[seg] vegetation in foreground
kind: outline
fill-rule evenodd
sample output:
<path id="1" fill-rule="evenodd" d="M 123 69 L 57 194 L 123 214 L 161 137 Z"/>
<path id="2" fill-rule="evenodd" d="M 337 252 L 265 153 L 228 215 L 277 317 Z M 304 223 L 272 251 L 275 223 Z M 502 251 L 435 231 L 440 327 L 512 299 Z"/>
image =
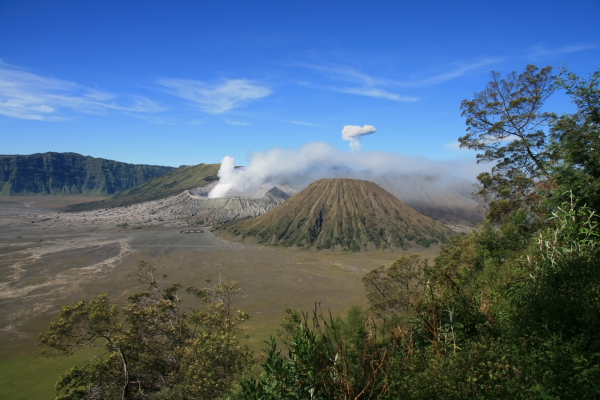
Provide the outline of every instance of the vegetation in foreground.
<path id="1" fill-rule="evenodd" d="M 476 195 L 487 212 L 486 222 L 468 235 L 451 238 L 431 265 L 417 256 L 402 257 L 391 266 L 378 268 L 364 277 L 371 310 L 352 308 L 344 318 L 333 318 L 317 306 L 311 314 L 288 309 L 277 338 L 266 344 L 265 355 L 256 365 L 248 351 L 239 346 L 230 301 L 238 286 L 226 283 L 189 291 L 209 303 L 207 309 L 187 314 L 179 308 L 178 285 L 160 289 L 153 278 L 144 275 L 150 291 L 130 297 L 130 306 L 120 311 L 110 306 L 105 296 L 62 309 L 61 317 L 40 340 L 59 352 L 71 352 L 83 345 L 104 342 L 108 353 L 94 363 L 71 368 L 57 382 L 57 399 L 225 398 L 240 399 L 493 399 L 575 399 L 600 398 L 600 287 L 598 198 L 600 171 L 600 70 L 584 80 L 564 70 L 555 78 L 550 67 L 528 66 L 524 73 L 501 78 L 496 72 L 484 90 L 461 105 L 469 128 L 460 145 L 481 151 L 479 160 L 497 162 L 491 173 L 482 174 Z M 558 88 L 567 91 L 579 109 L 575 114 L 560 116 L 542 111 L 543 101 Z"/>

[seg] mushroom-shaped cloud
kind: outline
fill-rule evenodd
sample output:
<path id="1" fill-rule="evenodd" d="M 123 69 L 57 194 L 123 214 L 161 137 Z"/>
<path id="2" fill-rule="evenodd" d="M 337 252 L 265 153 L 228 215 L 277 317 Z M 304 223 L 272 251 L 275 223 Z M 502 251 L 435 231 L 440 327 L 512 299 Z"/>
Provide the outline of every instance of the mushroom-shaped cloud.
<path id="1" fill-rule="evenodd" d="M 376 132 L 376 128 L 371 125 L 358 126 L 352 125 L 348 125 L 343 128 L 342 133 L 342 139 L 345 140 L 350 141 L 350 147 L 354 150 L 360 149 L 361 145 L 361 137 L 372 134 Z"/>

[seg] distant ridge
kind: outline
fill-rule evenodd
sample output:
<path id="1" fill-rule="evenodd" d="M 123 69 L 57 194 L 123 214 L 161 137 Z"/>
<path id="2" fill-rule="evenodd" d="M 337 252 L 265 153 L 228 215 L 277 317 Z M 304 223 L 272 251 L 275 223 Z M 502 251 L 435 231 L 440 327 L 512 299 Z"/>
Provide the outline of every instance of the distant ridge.
<path id="1" fill-rule="evenodd" d="M 321 249 L 353 250 L 351 251 L 386 249 L 406 249 L 414 243 L 426 247 L 434 243 L 443 242 L 452 235 L 452 231 L 441 223 L 419 213 L 374 183 L 367 181 L 352 179 L 335 178 L 316 181 L 270 212 L 252 219 L 233 221 L 215 229 L 243 240 L 253 237 L 260 243 L 278 244 L 286 246 L 313 247 Z"/>
<path id="2" fill-rule="evenodd" d="M 63 195 L 80 194 L 92 196 L 108 196 L 134 187 L 171 171 L 173 167 L 131 164 L 72 153 L 47 152 L 28 155 L 0 155 L 0 195 Z"/>
<path id="3" fill-rule="evenodd" d="M 189 190 L 208 185 L 218 180 L 218 171 L 221 164 L 201 164 L 193 166 L 182 166 L 152 180 L 117 194 L 109 199 L 85 203 L 75 204 L 67 207 L 66 211 L 72 212 L 81 211 L 88 211 L 105 208 L 120 207 L 165 198 L 179 194 L 185 190 Z"/>

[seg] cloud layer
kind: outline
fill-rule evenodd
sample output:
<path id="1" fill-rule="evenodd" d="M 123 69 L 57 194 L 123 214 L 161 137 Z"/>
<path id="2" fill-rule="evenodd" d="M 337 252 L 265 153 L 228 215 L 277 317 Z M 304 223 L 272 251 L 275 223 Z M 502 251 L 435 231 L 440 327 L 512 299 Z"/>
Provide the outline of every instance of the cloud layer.
<path id="1" fill-rule="evenodd" d="M 491 164 L 477 164 L 475 159 L 456 161 L 437 161 L 422 157 L 406 156 L 398 154 L 376 151 L 346 152 L 322 142 L 312 142 L 298 149 L 288 149 L 274 148 L 264 152 L 252 153 L 249 165 L 242 168 L 234 168 L 235 160 L 227 155 L 223 160 L 219 173 L 220 181 L 209 197 L 226 197 L 230 190 L 240 193 L 251 193 L 264 183 L 269 182 L 289 184 L 292 179 L 297 184 L 308 184 L 316 179 L 336 177 L 354 171 L 373 173 L 388 173 L 393 170 L 397 173 L 419 173 L 450 174 L 473 181 L 480 172 L 490 170 Z"/>

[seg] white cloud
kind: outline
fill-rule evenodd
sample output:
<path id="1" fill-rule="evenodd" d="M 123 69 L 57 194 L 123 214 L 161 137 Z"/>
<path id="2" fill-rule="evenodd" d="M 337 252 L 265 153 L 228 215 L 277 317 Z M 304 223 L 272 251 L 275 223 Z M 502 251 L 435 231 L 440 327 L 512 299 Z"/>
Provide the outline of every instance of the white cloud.
<path id="1" fill-rule="evenodd" d="M 322 89 L 334 92 L 351 94 L 379 98 L 401 102 L 410 102 L 417 101 L 419 98 L 394 93 L 389 91 L 387 87 L 395 85 L 393 81 L 373 77 L 353 68 L 336 66 L 328 66 L 309 64 L 292 64 L 291 66 L 299 67 L 313 70 L 328 76 L 331 81 L 340 81 L 354 84 L 356 86 L 332 86 L 320 87 Z"/>
<path id="2" fill-rule="evenodd" d="M 196 105 L 203 111 L 210 114 L 222 114 L 239 107 L 252 100 L 256 100 L 271 95 L 273 91 L 265 86 L 261 86 L 246 79 L 230 79 L 211 84 L 195 80 L 165 78 L 157 80 L 157 83 L 166 88 L 167 92 L 190 101 Z"/>
<path id="3" fill-rule="evenodd" d="M 359 70 L 353 68 L 342 66 L 332 66 L 309 64 L 291 64 L 291 66 L 309 69 L 320 73 L 327 76 L 332 81 L 338 81 L 351 83 L 355 85 L 350 87 L 341 85 L 326 86 L 321 88 L 329 91 L 359 95 L 386 99 L 399 102 L 410 102 L 419 101 L 418 97 L 404 95 L 393 92 L 393 89 L 400 87 L 419 87 L 433 85 L 441 83 L 464 76 L 471 71 L 499 62 L 499 59 L 489 58 L 485 58 L 478 61 L 467 64 L 460 64 L 443 73 L 426 78 L 409 80 L 401 80 L 383 79 L 371 76 Z M 304 83 L 305 87 L 311 84 Z"/>
<path id="4" fill-rule="evenodd" d="M 371 87 L 364 88 L 342 88 L 335 90 L 342 93 L 356 94 L 359 95 L 374 97 L 382 98 L 395 101 L 402 102 L 411 102 L 418 101 L 418 98 L 414 97 L 406 96 L 401 95 L 392 93 L 385 90 Z"/>
<path id="5" fill-rule="evenodd" d="M 321 125 L 313 123 L 308 122 L 298 121 L 293 120 L 288 122 L 296 125 L 314 127 L 321 127 Z"/>
<path id="6" fill-rule="evenodd" d="M 224 121 L 228 124 L 239 126 L 248 126 L 251 124 L 246 122 L 241 121 L 229 120 Z"/>
<path id="7" fill-rule="evenodd" d="M 572 53 L 598 48 L 598 45 L 590 44 L 586 44 L 582 45 L 573 45 L 555 49 L 547 49 L 542 46 L 534 46 L 532 54 L 530 56 L 534 58 L 566 54 Z"/>
<path id="8" fill-rule="evenodd" d="M 361 145 L 361 137 L 363 136 L 370 135 L 376 132 L 376 128 L 371 125 L 358 126 L 352 125 L 348 125 L 343 128 L 342 133 L 342 139 L 345 140 L 350 141 L 350 147 L 354 150 L 360 149 Z"/>
<path id="9" fill-rule="evenodd" d="M 35 120 L 62 120 L 68 118 L 64 111 L 69 110 L 81 113 L 97 114 L 112 110 L 140 113 L 158 112 L 165 110 L 150 100 L 142 97 L 131 97 L 131 105 L 124 105 L 117 102 L 118 96 L 113 94 L 84 86 L 70 81 L 49 77 L 45 77 L 15 66 L 0 61 L 0 114 L 13 118 Z"/>
<path id="10" fill-rule="evenodd" d="M 336 177 L 338 171 L 347 171 L 347 167 L 355 172 L 368 171 L 375 175 L 392 173 L 412 174 L 416 173 L 440 175 L 448 172 L 459 177 L 472 180 L 481 172 L 490 170 L 491 164 L 477 164 L 475 157 L 459 160 L 438 161 L 419 156 L 412 156 L 376 151 L 346 152 L 322 142 L 312 142 L 298 149 L 273 148 L 263 152 L 250 153 L 250 163 L 242 168 L 234 168 L 235 160 L 227 155 L 223 160 L 219 173 L 220 181 L 209 197 L 224 197 L 231 188 L 240 193 L 250 193 L 266 182 L 278 182 L 289 184 L 293 181 L 296 185 L 303 181 L 307 184 L 316 179 Z"/>
<path id="11" fill-rule="evenodd" d="M 460 65 L 440 74 L 427 78 L 394 82 L 399 86 L 408 87 L 418 87 L 439 84 L 466 75 L 468 72 L 499 62 L 499 59 L 490 58 L 486 58 L 473 63 Z"/>

